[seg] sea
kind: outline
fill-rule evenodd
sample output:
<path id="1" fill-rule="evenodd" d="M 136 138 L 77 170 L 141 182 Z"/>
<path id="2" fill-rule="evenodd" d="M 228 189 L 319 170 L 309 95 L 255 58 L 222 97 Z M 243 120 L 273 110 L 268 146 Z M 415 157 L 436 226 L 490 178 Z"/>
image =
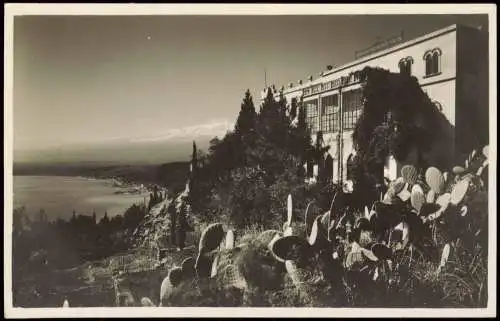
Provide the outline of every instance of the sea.
<path id="1" fill-rule="evenodd" d="M 78 177 L 54 176 L 13 176 L 13 209 L 25 206 L 25 212 L 29 217 L 33 217 L 43 209 L 50 221 L 58 218 L 69 220 L 75 211 L 76 215 L 91 215 L 95 212 L 98 221 L 107 211 L 108 217 L 122 214 L 133 204 L 141 204 L 149 199 L 149 192 L 142 190 L 139 194 L 129 193 L 134 187 L 118 187 L 113 180 Z"/>

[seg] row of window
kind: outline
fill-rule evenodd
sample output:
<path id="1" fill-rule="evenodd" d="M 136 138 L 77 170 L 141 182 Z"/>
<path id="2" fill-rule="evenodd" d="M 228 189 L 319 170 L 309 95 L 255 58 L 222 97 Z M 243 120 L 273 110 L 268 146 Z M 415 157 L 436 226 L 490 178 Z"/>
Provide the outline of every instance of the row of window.
<path id="1" fill-rule="evenodd" d="M 339 130 L 340 118 L 338 94 L 326 96 L 321 98 L 321 118 L 319 112 L 318 99 L 309 100 L 304 102 L 306 114 L 307 123 L 312 133 L 320 131 L 320 130 L 325 133 L 335 132 Z M 347 130 L 354 129 L 355 125 L 361 114 L 362 108 L 362 92 L 359 90 L 348 91 L 342 94 L 343 114 L 343 128 Z"/>
<path id="2" fill-rule="evenodd" d="M 440 73 L 441 67 L 441 61 L 442 51 L 438 48 L 434 48 L 434 49 L 426 51 L 422 59 L 425 61 L 425 76 L 427 77 L 435 75 Z M 398 64 L 400 72 L 404 74 L 411 75 L 412 73 L 411 68 L 414 62 L 413 57 L 407 57 L 401 59 Z"/>

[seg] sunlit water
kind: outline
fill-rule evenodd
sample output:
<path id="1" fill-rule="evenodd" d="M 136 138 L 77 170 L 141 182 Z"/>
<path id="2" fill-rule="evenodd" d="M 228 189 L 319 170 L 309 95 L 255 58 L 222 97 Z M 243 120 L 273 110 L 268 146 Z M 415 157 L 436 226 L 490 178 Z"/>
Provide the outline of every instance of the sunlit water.
<path id="1" fill-rule="evenodd" d="M 144 192 L 140 194 L 126 195 L 128 194 L 114 194 L 119 190 L 129 190 L 113 186 L 112 180 L 97 180 L 78 177 L 44 176 L 13 176 L 13 189 L 14 195 L 13 204 L 14 208 L 22 206 L 26 206 L 26 211 L 31 218 L 43 208 L 49 220 L 54 220 L 59 217 L 66 220 L 72 217 L 73 209 L 78 214 L 91 215 L 95 211 L 97 219 L 103 217 L 106 210 L 110 217 L 121 214 L 134 203 L 138 204 L 148 200 L 148 193 Z"/>

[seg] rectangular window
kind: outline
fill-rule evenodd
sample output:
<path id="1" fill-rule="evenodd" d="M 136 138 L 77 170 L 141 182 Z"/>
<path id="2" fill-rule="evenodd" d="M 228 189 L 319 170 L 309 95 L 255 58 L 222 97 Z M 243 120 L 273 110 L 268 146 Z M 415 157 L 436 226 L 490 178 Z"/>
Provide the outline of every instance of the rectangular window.
<path id="1" fill-rule="evenodd" d="M 361 114 L 362 110 L 362 93 L 360 89 L 349 91 L 343 93 L 342 96 L 343 120 L 343 127 L 345 130 L 354 129 L 355 125 Z"/>
<path id="2" fill-rule="evenodd" d="M 334 132 L 339 130 L 339 114 L 338 110 L 339 106 L 338 95 L 337 94 L 333 95 L 322 97 L 322 119 L 321 130 L 325 133 Z"/>
<path id="3" fill-rule="evenodd" d="M 311 133 L 315 133 L 319 131 L 319 116 L 318 99 L 312 99 L 314 100 L 305 101 L 304 104 L 306 111 L 306 121 L 311 132 Z"/>

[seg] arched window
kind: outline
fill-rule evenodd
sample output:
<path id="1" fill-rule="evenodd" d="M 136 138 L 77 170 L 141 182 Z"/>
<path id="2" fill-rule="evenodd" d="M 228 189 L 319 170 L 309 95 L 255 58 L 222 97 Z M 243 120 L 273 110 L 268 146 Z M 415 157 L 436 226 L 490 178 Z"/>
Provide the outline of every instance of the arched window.
<path id="1" fill-rule="evenodd" d="M 411 57 L 407 57 L 400 60 L 398 65 L 400 70 L 401 75 L 402 74 L 411 75 L 411 66 L 413 63 L 413 58 Z"/>
<path id="2" fill-rule="evenodd" d="M 441 57 L 442 53 L 440 49 L 439 48 L 435 48 L 433 49 L 428 51 L 424 54 L 425 66 L 425 76 L 430 76 L 439 74 L 441 72 L 440 67 L 441 69 Z"/>
<path id="3" fill-rule="evenodd" d="M 435 51 L 432 56 L 432 67 L 433 73 L 438 73 L 439 71 L 439 56 L 438 52 Z"/>

